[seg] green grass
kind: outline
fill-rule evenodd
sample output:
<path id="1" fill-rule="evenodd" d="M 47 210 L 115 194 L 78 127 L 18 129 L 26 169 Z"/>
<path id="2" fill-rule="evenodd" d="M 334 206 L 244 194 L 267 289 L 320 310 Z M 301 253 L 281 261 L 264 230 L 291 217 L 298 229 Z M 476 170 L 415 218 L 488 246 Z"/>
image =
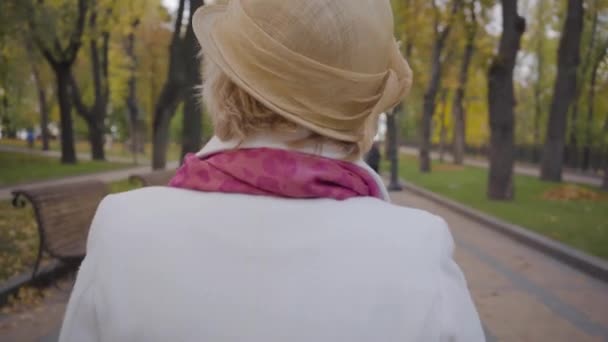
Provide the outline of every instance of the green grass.
<path id="1" fill-rule="evenodd" d="M 431 174 L 424 174 L 418 171 L 418 161 L 411 157 L 402 157 L 400 165 L 400 175 L 405 180 L 484 212 L 518 225 L 605 259 L 608 259 L 608 193 L 597 191 L 601 199 L 593 200 L 551 200 L 543 198 L 543 194 L 553 189 L 563 187 L 563 184 L 544 182 L 534 177 L 515 175 L 515 200 L 508 202 L 488 200 L 486 196 L 487 170 L 481 168 L 471 167 L 452 167 L 451 165 L 434 163 Z"/>
<path id="2" fill-rule="evenodd" d="M 34 263 L 39 243 L 38 233 L 33 211 L 29 205 L 24 208 L 14 208 L 9 200 L 0 201 L 0 284 L 11 277 L 31 269 Z M 136 189 L 139 186 L 126 180 L 121 180 L 110 184 L 110 192 L 115 193 Z"/>
<path id="3" fill-rule="evenodd" d="M 69 165 L 61 164 L 58 160 L 54 158 L 24 154 L 25 153 L 0 152 L 0 187 L 27 182 L 44 180 L 105 171 L 115 170 L 131 166 L 130 164 L 93 161 L 81 161 L 73 165 Z"/>
<path id="4" fill-rule="evenodd" d="M 105 149 L 106 157 L 113 157 L 134 158 L 131 152 L 122 142 L 115 142 L 111 144 L 111 146 Z M 174 143 L 170 143 L 168 148 L 167 157 L 168 161 L 179 160 L 181 153 L 181 145 Z M 0 146 L 4 145 L 5 146 L 27 148 L 27 142 L 17 139 L 8 139 L 0 139 Z M 86 141 L 80 141 L 75 142 L 75 148 L 77 153 L 90 153 L 90 144 Z M 138 155 L 139 159 L 151 159 L 152 149 L 152 144 L 146 142 L 143 155 Z M 52 151 L 60 151 L 61 146 L 58 140 L 51 140 L 48 148 Z M 41 149 L 41 142 L 36 141 L 34 148 L 37 149 Z"/>

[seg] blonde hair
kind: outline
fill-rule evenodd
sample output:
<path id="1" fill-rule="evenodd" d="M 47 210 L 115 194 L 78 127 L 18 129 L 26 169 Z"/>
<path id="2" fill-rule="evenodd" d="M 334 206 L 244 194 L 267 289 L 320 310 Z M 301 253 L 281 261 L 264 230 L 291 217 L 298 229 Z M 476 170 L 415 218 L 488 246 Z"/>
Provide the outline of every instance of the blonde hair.
<path id="1" fill-rule="evenodd" d="M 205 57 L 203 65 L 203 76 L 202 99 L 212 120 L 215 134 L 222 140 L 228 140 L 237 139 L 242 141 L 253 134 L 267 131 L 276 132 L 296 132 L 300 126 L 277 114 L 239 87 L 213 62 Z M 326 137 L 312 132 L 308 137 L 291 142 L 292 146 L 296 147 L 305 143 L 314 142 L 320 150 L 324 143 L 332 143 L 341 147 L 349 159 L 359 158 L 362 153 L 371 147 L 373 136 L 367 133 L 361 142 L 346 142 Z M 375 125 L 373 130 L 368 129 L 364 131 L 375 131 Z"/>

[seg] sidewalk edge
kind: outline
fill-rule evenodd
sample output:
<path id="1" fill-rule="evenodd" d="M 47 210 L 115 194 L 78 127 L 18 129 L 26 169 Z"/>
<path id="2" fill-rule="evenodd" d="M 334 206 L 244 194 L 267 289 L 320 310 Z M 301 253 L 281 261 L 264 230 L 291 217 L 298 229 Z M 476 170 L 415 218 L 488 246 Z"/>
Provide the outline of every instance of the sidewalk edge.
<path id="1" fill-rule="evenodd" d="M 597 257 L 593 256 L 554 240 L 533 232 L 520 226 L 509 223 L 447 198 L 425 189 L 402 180 L 402 184 L 405 190 L 421 196 L 459 213 L 515 240 L 531 247 L 580 271 L 604 282 L 608 282 L 608 262 Z"/>

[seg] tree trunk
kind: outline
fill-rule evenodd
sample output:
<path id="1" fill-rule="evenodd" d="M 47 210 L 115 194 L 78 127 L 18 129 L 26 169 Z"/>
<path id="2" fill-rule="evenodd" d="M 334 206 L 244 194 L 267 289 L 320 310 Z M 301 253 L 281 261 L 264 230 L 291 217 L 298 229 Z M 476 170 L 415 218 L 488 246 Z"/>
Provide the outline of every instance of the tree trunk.
<path id="1" fill-rule="evenodd" d="M 61 133 L 61 150 L 62 154 L 61 159 L 62 163 L 73 164 L 77 161 L 74 145 L 73 129 L 71 113 L 72 104 L 70 91 L 72 79 L 71 76 L 71 68 L 81 47 L 85 21 L 89 8 L 89 1 L 85 0 L 77 0 L 78 13 L 74 23 L 74 27 L 72 31 L 69 35 L 69 43 L 64 47 L 57 36 L 47 37 L 40 37 L 34 33 L 32 37 L 38 48 L 49 64 L 52 67 L 55 74 L 57 87 L 57 96 L 60 109 Z M 28 25 L 32 32 L 36 32 L 36 28 L 35 15 L 28 17 Z M 41 1 L 38 5 L 43 5 Z M 48 47 L 49 42 L 52 47 Z"/>
<path id="2" fill-rule="evenodd" d="M 169 49 L 169 65 L 167 78 L 155 107 L 153 123 L 153 141 L 152 166 L 154 170 L 166 168 L 166 156 L 169 144 L 169 125 L 177 107 L 182 98 L 183 89 L 185 82 L 185 72 L 182 64 L 183 58 L 184 43 L 181 37 L 182 20 L 185 6 L 185 0 L 180 0 L 171 43 Z M 188 27 L 191 27 L 193 11 L 191 11 Z"/>
<path id="3" fill-rule="evenodd" d="M 454 164 L 461 165 L 463 164 L 466 145 L 466 130 L 465 111 L 463 103 L 466 87 L 468 70 L 474 49 L 473 42 L 467 44 L 463 61 L 461 67 L 458 87 L 456 90 L 453 107 L 454 124 L 453 141 L 453 152 Z"/>
<path id="4" fill-rule="evenodd" d="M 188 87 L 185 94 L 183 120 L 182 145 L 181 157 L 182 161 L 186 154 L 196 152 L 201 148 L 202 140 L 202 109 L 199 104 L 198 95 L 195 89 Z"/>
<path id="5" fill-rule="evenodd" d="M 56 76 L 57 88 L 57 93 L 60 111 L 60 122 L 61 130 L 60 134 L 61 140 L 61 162 L 65 164 L 75 164 L 77 161 L 74 144 L 73 127 L 71 112 L 72 110 L 72 104 L 70 96 L 70 65 L 66 64 L 54 65 L 54 71 Z"/>
<path id="6" fill-rule="evenodd" d="M 32 73 L 37 93 L 40 117 L 40 126 L 42 146 L 43 151 L 49 151 L 49 133 L 48 129 L 49 113 L 47 95 L 45 87 L 42 80 L 37 62 L 38 61 L 34 52 L 34 48 L 32 42 L 28 38 L 25 45 L 31 66 Z"/>
<path id="7" fill-rule="evenodd" d="M 535 111 L 534 115 L 533 128 L 533 143 L 534 147 L 533 158 L 534 162 L 538 162 L 540 158 L 538 150 L 541 144 L 540 129 L 540 123 L 543 109 L 542 108 L 541 91 L 542 91 L 540 83 L 542 73 L 541 70 L 541 57 L 539 56 L 538 76 L 538 80 L 534 87 Z"/>
<path id="8" fill-rule="evenodd" d="M 604 168 L 604 171 L 602 187 L 603 190 L 608 191 L 608 164 L 607 162 Z"/>
<path id="9" fill-rule="evenodd" d="M 432 118 L 435 111 L 435 102 L 442 74 L 441 59 L 444 46 L 451 30 L 452 21 L 456 12 L 460 6 L 460 0 L 453 0 L 452 7 L 449 20 L 440 31 L 438 28 L 439 24 L 438 22 L 439 14 L 434 0 L 432 2 L 435 12 L 435 40 L 433 48 L 433 52 L 431 62 L 431 77 L 424 96 L 422 124 L 422 139 L 420 145 L 419 157 L 420 161 L 420 171 L 426 173 L 431 171 L 431 162 L 430 157 L 432 130 Z"/>
<path id="10" fill-rule="evenodd" d="M 108 63 L 110 34 L 107 30 L 100 33 L 101 43 L 101 50 L 98 43 L 98 37 L 94 35 L 90 36 L 89 44 L 91 64 L 91 75 L 93 80 L 94 100 L 93 104 L 89 107 L 84 104 L 78 85 L 74 77 L 70 73 L 71 95 L 78 113 L 82 116 L 87 123 L 89 131 L 88 135 L 91 151 L 92 160 L 105 160 L 104 141 L 105 143 L 105 122 L 110 94 L 109 85 Z M 97 10 L 95 7 L 91 12 L 89 19 L 89 26 L 93 32 L 97 29 Z M 109 10 L 106 15 L 111 15 Z"/>
<path id="11" fill-rule="evenodd" d="M 42 145 L 42 151 L 49 151 L 49 130 L 48 132 L 49 116 L 48 103 L 46 94 L 46 90 L 42 82 L 38 68 L 32 60 L 32 72 L 37 90 L 38 100 L 39 104 L 40 120 L 40 125 Z"/>
<path id="12" fill-rule="evenodd" d="M 573 165 L 582 169 L 586 169 L 585 151 L 583 151 L 582 159 L 579 153 L 579 136 L 582 127 L 579 118 L 581 104 L 581 100 L 585 82 L 588 74 L 593 62 L 593 53 L 595 49 L 597 28 L 598 14 L 596 9 L 594 12 L 591 26 L 590 41 L 583 45 L 587 52 L 585 52 L 581 67 L 578 71 L 578 77 L 576 86 L 575 97 L 573 101 L 570 122 L 569 144 L 572 148 L 571 149 L 572 154 L 570 156 Z M 586 150 L 586 146 L 582 149 Z"/>
<path id="13" fill-rule="evenodd" d="M 398 116 L 404 106 L 401 104 L 394 109 L 392 113 L 387 113 L 387 153 L 385 154 L 390 163 L 390 175 L 389 184 L 387 188 L 390 191 L 402 191 L 402 186 L 400 182 L 398 169 L 399 167 L 399 127 Z"/>
<path id="14" fill-rule="evenodd" d="M 104 149 L 105 139 L 104 124 L 98 122 L 92 121 L 87 122 L 89 137 L 89 141 L 91 148 L 91 155 L 93 160 L 105 160 L 105 153 Z"/>
<path id="15" fill-rule="evenodd" d="M 582 0 L 569 0 L 567 15 L 558 52 L 558 70 L 551 107 L 546 139 L 541 164 L 541 179 L 558 182 L 562 179 L 563 158 L 568 110 L 575 96 L 577 71 L 580 57 L 579 53 L 583 22 L 583 7 Z"/>
<path id="16" fill-rule="evenodd" d="M 137 64 L 137 57 L 135 51 L 135 30 L 141 21 L 137 19 L 131 23 L 131 30 L 128 35 L 125 42 L 125 51 L 130 60 L 128 86 L 128 92 L 126 100 L 130 133 L 130 149 L 135 158 L 135 162 L 137 163 L 137 153 L 144 153 L 144 145 L 143 124 L 137 100 L 137 80 L 136 76 Z"/>
<path id="17" fill-rule="evenodd" d="M 525 30 L 525 19 L 517 14 L 517 1 L 507 0 L 501 0 L 502 8 L 503 30 L 498 51 L 498 55 L 494 57 L 489 72 L 488 99 L 490 115 L 490 128 L 491 132 L 489 152 L 489 173 L 487 194 L 490 199 L 499 200 L 510 200 L 514 197 L 513 180 L 514 146 L 514 117 L 513 108 L 515 104 L 513 77 L 513 71 L 520 46 L 521 38 Z"/>
<path id="18" fill-rule="evenodd" d="M 202 141 L 202 109 L 199 102 L 200 97 L 196 89 L 202 82 L 200 67 L 200 62 L 197 56 L 197 50 L 198 44 L 191 25 L 185 35 L 184 48 L 184 52 L 186 59 L 186 70 L 188 70 L 185 76 L 185 91 L 183 121 L 182 144 L 182 149 L 181 160 L 188 153 L 194 153 L 200 149 Z M 190 12 L 194 12 L 198 8 L 203 5 L 203 0 L 190 0 Z"/>
<path id="19" fill-rule="evenodd" d="M 4 129 L 3 134 L 5 134 L 7 138 L 15 139 L 17 135 L 17 133 L 8 115 L 9 100 L 7 96 L 4 96 L 2 100 L 3 115 L 0 123 L 2 124 L 2 128 Z"/>
<path id="20" fill-rule="evenodd" d="M 447 109 L 447 98 L 448 92 L 446 88 L 441 91 L 441 103 L 440 126 L 439 159 L 442 164 L 444 162 L 445 146 L 447 138 L 447 127 L 445 122 Z"/>
<path id="21" fill-rule="evenodd" d="M 540 159 L 541 133 L 541 119 L 544 111 L 543 104 L 543 98 L 542 94 L 544 90 L 544 85 L 543 83 L 545 71 L 544 48 L 544 31 L 545 27 L 541 24 L 541 34 L 537 34 L 537 39 L 535 51 L 537 60 L 537 81 L 533 84 L 534 102 L 534 109 L 535 109 L 533 121 L 533 143 L 534 147 L 533 152 L 533 160 L 536 164 Z M 535 19 L 539 24 L 543 22 L 545 14 L 545 2 L 540 1 L 537 6 Z"/>
<path id="22" fill-rule="evenodd" d="M 432 118 L 435 111 L 435 100 L 438 89 L 441 76 L 440 54 L 443 48 L 443 41 L 438 40 L 434 46 L 431 71 L 431 79 L 424 96 L 422 124 L 422 137 L 419 154 L 420 162 L 420 172 L 431 172 L 431 164 L 430 155 L 432 131 Z"/>
<path id="23" fill-rule="evenodd" d="M 578 104 L 576 100 L 574 100 L 571 107 L 570 114 L 569 124 L 566 125 L 569 126 L 569 137 L 565 143 L 567 152 L 566 154 L 567 160 L 564 161 L 571 166 L 569 167 L 577 168 L 579 164 L 579 157 L 578 150 L 579 146 L 578 139 L 578 131 L 579 123 L 578 125 L 579 108 Z"/>
<path id="24" fill-rule="evenodd" d="M 601 46 L 599 54 L 595 58 L 591 72 L 591 80 L 589 86 L 587 97 L 587 113 L 585 129 L 585 144 L 583 154 L 583 168 L 588 170 L 590 162 L 590 153 L 593 137 L 593 131 L 592 131 L 595 108 L 595 101 L 597 81 L 597 77 L 600 65 L 602 61 L 605 57 L 608 49 L 608 39 Z"/>
<path id="25" fill-rule="evenodd" d="M 464 161 L 465 150 L 466 146 L 466 127 L 464 103 L 465 92 L 468 80 L 468 72 L 475 49 L 475 39 L 477 32 L 477 24 L 475 12 L 475 1 L 470 1 L 469 8 L 470 22 L 466 25 L 467 33 L 467 38 L 462 61 L 460 68 L 458 80 L 458 85 L 455 93 L 453 105 L 454 131 L 453 129 L 453 155 L 454 163 L 458 165 L 462 165 Z"/>
<path id="26" fill-rule="evenodd" d="M 136 155 L 139 153 L 143 153 L 144 142 L 143 131 L 142 133 L 143 123 L 140 116 L 139 107 L 137 103 L 136 77 L 133 73 L 129 78 L 128 83 L 128 93 L 126 101 L 128 110 L 128 114 L 131 145 L 130 148 L 132 153 Z"/>
<path id="27" fill-rule="evenodd" d="M 41 135 L 42 145 L 42 151 L 49 151 L 49 132 L 48 128 L 49 122 L 49 114 L 47 101 L 45 92 L 43 89 L 39 89 L 39 103 L 41 119 L 40 124 Z"/>
<path id="28" fill-rule="evenodd" d="M 391 145 L 392 139 L 391 141 L 390 135 L 394 133 L 391 132 L 397 132 L 396 128 L 395 127 L 395 122 L 394 118 L 390 118 L 388 114 L 389 114 L 387 111 L 386 116 L 386 140 L 384 146 L 384 155 L 386 159 L 390 161 L 389 158 L 391 151 Z M 393 111 L 396 112 L 396 109 Z"/>
<path id="29" fill-rule="evenodd" d="M 169 126 L 171 118 L 177 107 L 179 102 L 179 94 L 162 95 L 168 91 L 172 91 L 164 88 L 157 106 L 155 113 L 155 120 L 153 124 L 153 142 L 152 167 L 155 171 L 166 168 L 168 145 L 169 147 Z"/>
<path id="30" fill-rule="evenodd" d="M 597 1 L 593 1 L 594 6 L 590 10 L 593 16 L 591 26 L 590 42 L 587 44 L 585 56 L 581 73 L 580 82 L 577 83 L 577 87 L 574 110 L 578 113 L 579 104 L 581 100 L 584 87 L 583 84 L 586 83 L 586 78 L 589 73 L 590 68 L 591 70 L 591 87 L 594 83 L 595 65 L 593 58 L 596 47 L 596 39 L 598 18 L 599 16 L 597 9 Z M 584 136 L 583 149 L 580 162 L 580 166 L 583 170 L 587 170 L 589 166 L 590 132 L 590 125 L 592 118 L 589 111 L 587 113 L 587 120 L 584 125 L 583 129 Z M 588 103 L 587 109 L 594 106 Z"/>
<path id="31" fill-rule="evenodd" d="M 602 189 L 608 191 L 608 147 L 606 147 L 604 152 L 603 169 L 603 178 Z M 608 135 L 608 117 L 607 117 L 604 122 L 603 129 L 603 135 Z M 608 47 L 608 40 L 606 46 Z M 606 54 L 602 54 L 603 57 Z"/>

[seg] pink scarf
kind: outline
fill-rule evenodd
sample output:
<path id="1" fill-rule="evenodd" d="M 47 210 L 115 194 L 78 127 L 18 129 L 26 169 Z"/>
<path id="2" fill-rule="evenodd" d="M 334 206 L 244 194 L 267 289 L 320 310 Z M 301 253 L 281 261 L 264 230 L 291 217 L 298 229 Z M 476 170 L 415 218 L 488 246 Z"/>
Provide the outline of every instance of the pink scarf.
<path id="1" fill-rule="evenodd" d="M 372 175 L 362 168 L 352 163 L 293 151 L 265 148 L 255 148 L 226 151 L 200 158 L 192 154 L 187 155 L 182 165 L 168 185 L 174 187 L 207 192 L 235 193 L 293 198 L 328 198 L 343 200 L 354 197 L 374 197 L 382 199 L 380 189 Z"/>

